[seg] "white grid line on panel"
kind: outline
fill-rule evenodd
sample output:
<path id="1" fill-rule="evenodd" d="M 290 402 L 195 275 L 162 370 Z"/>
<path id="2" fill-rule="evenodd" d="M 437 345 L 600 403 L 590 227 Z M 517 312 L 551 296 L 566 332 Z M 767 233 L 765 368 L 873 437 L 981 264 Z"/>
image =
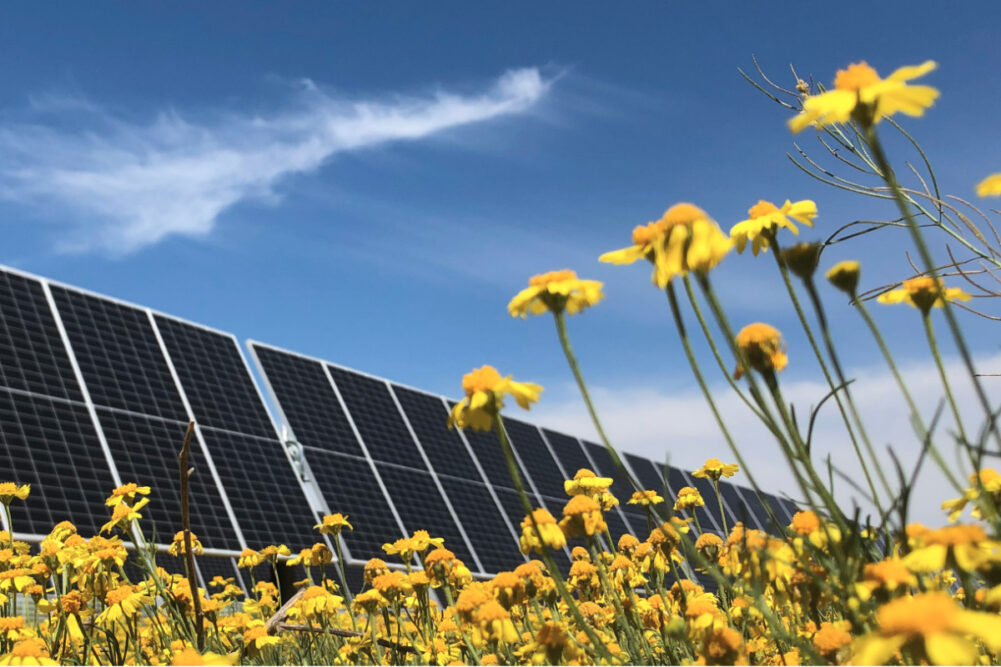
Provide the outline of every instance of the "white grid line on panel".
<path id="1" fill-rule="evenodd" d="M 448 510 L 461 534 L 475 562 L 479 572 L 486 573 L 478 554 L 471 541 L 450 500 L 441 483 L 433 466 L 417 436 L 390 382 L 384 381 L 386 387 L 418 451 L 429 471 L 433 481 Z"/>
<path id="2" fill-rule="evenodd" d="M 297 442 L 302 450 L 302 462 L 310 471 L 312 478 L 316 479 L 312 473 L 305 450 L 306 446 L 299 441 L 290 422 L 285 414 L 280 402 L 253 344 L 248 343 L 247 347 L 265 385 L 266 390 L 271 398 L 280 418 L 290 437 Z M 322 515 L 326 515 L 331 513 L 330 507 L 317 484 L 315 489 L 310 489 L 311 493 L 307 493 L 307 501 L 311 503 L 312 509 Z M 349 549 L 343 535 L 338 535 L 342 553 L 345 563 L 354 562 Z M 293 472 L 306 493 L 306 486 L 294 466 L 290 456 L 279 432 L 279 440 L 289 459 Z M 323 534 L 322 537 L 329 547 L 334 551 L 334 546 L 329 539 L 329 535 Z M 317 506 L 313 501 L 319 501 L 322 506 Z"/>
<path id="3" fill-rule="evenodd" d="M 56 326 L 65 349 L 72 369 L 83 397 L 85 406 L 89 414 L 102 450 L 116 487 L 121 486 L 123 483 L 102 427 L 99 421 L 96 410 L 71 343 L 67 332 L 57 307 L 48 280 L 41 279 L 40 282 Z"/>
<path id="4" fill-rule="evenodd" d="M 205 461 L 218 491 L 224 507 L 233 527 L 236 537 L 242 548 L 246 549 L 248 546 L 217 470 L 203 438 L 199 424 L 195 422 L 195 434 Z M 145 309 L 153 331 L 189 419 L 195 421 L 192 409 L 164 340 L 157 324 L 152 310 Z"/>
<path id="5" fill-rule="evenodd" d="M 409 533 L 389 494 L 386 486 L 380 475 L 376 465 L 370 454 L 357 426 L 333 378 L 325 364 L 319 362 L 338 401 L 351 429 L 378 484 L 385 500 L 401 532 L 401 537 L 407 537 Z"/>

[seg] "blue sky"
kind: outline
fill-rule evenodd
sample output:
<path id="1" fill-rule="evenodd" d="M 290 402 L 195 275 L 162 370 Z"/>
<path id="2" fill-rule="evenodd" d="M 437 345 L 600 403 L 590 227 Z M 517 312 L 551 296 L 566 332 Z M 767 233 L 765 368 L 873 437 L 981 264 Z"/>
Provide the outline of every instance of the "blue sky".
<path id="1" fill-rule="evenodd" d="M 907 124 L 931 155 L 944 191 L 971 198 L 974 182 L 1000 168 L 996 119 L 1001 89 L 993 84 L 1001 65 L 996 27 L 984 20 L 992 3 L 869 3 L 819 10 L 805 4 L 637 3 L 617 12 L 584 3 L 301 3 L 200 3 L 84 5 L 66 2 L 41 8 L 25 3 L 0 8 L 0 214 L 4 263 L 254 338 L 434 391 L 457 394 L 461 374 L 483 362 L 550 388 L 538 416 L 572 428 L 581 416 L 549 321 L 512 321 L 503 306 L 533 273 L 566 267 L 606 282 L 608 301 L 572 323 L 572 335 L 586 370 L 630 448 L 693 464 L 715 445 L 707 433 L 685 441 L 673 419 L 685 419 L 694 390 L 661 294 L 649 285 L 647 267 L 608 267 L 595 261 L 602 252 L 628 244 L 631 227 L 655 218 L 674 201 L 696 201 L 728 229 L 757 199 L 814 198 L 821 211 L 814 239 L 853 219 L 891 215 L 885 205 L 848 196 L 812 181 L 788 162 L 787 113 L 741 80 L 736 68 L 753 69 L 752 56 L 783 84 L 792 84 L 788 64 L 829 84 L 837 67 L 864 58 L 882 72 L 934 58 L 941 67 L 927 78 L 943 95 L 927 117 Z M 791 362 L 786 381 L 808 386 L 818 373 L 777 284 L 770 259 L 731 256 L 717 278 L 736 323 L 765 319 L 788 333 Z M 908 276 L 906 235 L 892 231 L 875 240 L 835 246 L 824 259 L 861 258 L 867 287 Z M 824 292 L 848 364 L 861 374 L 881 372 L 875 349 L 838 293 Z M 900 308 L 878 312 L 907 366 L 922 374 L 928 361 L 915 312 Z M 997 325 L 966 317 L 973 347 L 988 366 L 998 360 Z M 820 147 L 806 134 L 797 140 L 814 152 Z"/>

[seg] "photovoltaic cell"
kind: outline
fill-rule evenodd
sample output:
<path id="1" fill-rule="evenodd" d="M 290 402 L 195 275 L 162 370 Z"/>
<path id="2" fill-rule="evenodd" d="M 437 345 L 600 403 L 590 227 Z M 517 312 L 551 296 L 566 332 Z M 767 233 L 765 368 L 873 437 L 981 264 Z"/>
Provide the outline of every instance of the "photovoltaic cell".
<path id="1" fill-rule="evenodd" d="M 743 522 L 746 527 L 757 529 L 764 528 L 758 522 L 757 518 L 752 512 L 735 486 L 729 483 L 721 482 L 720 486 L 722 495 L 732 512 L 727 515 L 728 527 L 732 528 L 736 522 Z"/>
<path id="2" fill-rule="evenodd" d="M 236 585 L 240 585 L 235 559 L 230 558 L 207 556 L 199 556 L 196 560 L 196 567 L 199 571 L 203 584 L 210 595 L 220 592 L 222 588 L 214 587 L 209 585 L 213 578 L 216 576 L 233 579 Z"/>
<path id="3" fill-rule="evenodd" d="M 115 485 L 87 409 L 82 405 L 0 390 L 0 467 L 13 482 L 31 485 L 31 494 L 27 502 L 11 504 L 14 532 L 46 535 L 57 522 L 72 521 L 83 535 L 95 535 L 111 516 L 103 502 Z"/>
<path id="4" fill-rule="evenodd" d="M 504 422 L 509 438 L 521 461 L 530 472 L 532 479 L 540 493 L 551 496 L 560 497 L 565 495 L 564 482 L 566 478 L 550 452 L 537 427 L 524 422 L 512 419 L 505 419 Z"/>
<path id="5" fill-rule="evenodd" d="M 304 445 L 355 456 L 363 456 L 363 452 L 339 402 L 321 363 L 254 344 L 253 349 L 275 395 L 283 413 L 297 440 Z"/>
<path id="6" fill-rule="evenodd" d="M 149 540 L 166 545 L 181 528 L 178 457 L 187 427 L 185 423 L 164 421 L 98 407 L 98 419 L 123 481 L 152 486 L 150 507 L 144 512 L 144 529 Z M 218 488 L 204 459 L 197 439 L 193 439 L 188 466 L 196 470 L 190 478 L 189 488 L 191 529 L 205 547 L 239 551 L 241 547 L 223 504 Z"/>
<path id="7" fill-rule="evenodd" d="M 374 460 L 398 464 L 421 470 L 428 470 L 404 422 L 387 386 L 384 382 L 327 365 L 336 385 L 370 455 Z"/>
<path id="8" fill-rule="evenodd" d="M 155 319 L 196 419 L 200 425 L 276 440 L 274 428 L 235 342 L 231 337 L 169 318 L 157 315 Z"/>
<path id="9" fill-rule="evenodd" d="M 312 449 L 306 449 L 305 455 L 320 491 L 329 506 L 331 512 L 346 514 L 354 530 L 344 531 L 342 535 L 353 559 L 366 559 L 378 556 L 384 543 L 391 543 L 403 536 L 369 463 L 363 459 Z"/>
<path id="10" fill-rule="evenodd" d="M 0 385 L 13 389 L 77 401 L 83 398 L 40 282 L 0 270 Z"/>
<path id="11" fill-rule="evenodd" d="M 108 300 L 54 286 L 52 293 L 92 400 L 96 405 L 179 421 L 187 422 L 187 414 L 146 312 L 140 309 L 124 306 Z"/>
<path id="12" fill-rule="evenodd" d="M 624 453 L 624 457 L 636 476 L 639 483 L 647 490 L 655 491 L 666 498 L 667 489 L 663 476 L 662 468 L 648 459 L 628 453 Z"/>
<path id="13" fill-rule="evenodd" d="M 572 479 L 580 468 L 591 469 L 592 465 L 577 439 L 548 429 L 543 429 L 546 438 L 551 446 L 568 477 Z"/>
<path id="14" fill-rule="evenodd" d="M 516 488 L 509 471 L 508 465 L 500 442 L 494 433 L 475 430 L 470 428 L 464 431 L 465 436 L 490 483 L 494 486 L 512 490 Z M 520 465 L 519 470 L 526 490 L 530 490 L 524 470 Z"/>
<path id="15" fill-rule="evenodd" d="M 273 435 L 269 440 L 205 427 L 201 431 L 237 520 L 248 546 L 258 549 L 270 544 L 285 544 L 295 551 L 319 541 L 313 527 L 318 521 L 310 506 L 281 445 Z"/>
<path id="16" fill-rule="evenodd" d="M 430 474 L 383 463 L 376 463 L 377 467 L 391 498 L 409 533 L 419 530 L 427 530 L 431 536 L 444 538 L 446 548 L 452 551 L 472 569 L 475 569 L 475 562 L 463 537 Z"/>
<path id="17" fill-rule="evenodd" d="M 708 479 L 696 477 L 689 475 L 691 483 L 700 493 L 705 503 L 704 509 L 711 515 L 716 526 L 721 528 L 723 524 L 722 518 L 716 494 L 712 484 Z M 709 526 L 703 525 L 707 530 Z"/>
<path id="18" fill-rule="evenodd" d="M 393 390 L 408 420 L 437 474 L 480 482 L 482 478 L 458 432 L 447 428 L 448 413 L 442 400 L 437 397 L 394 385 Z"/>
<path id="19" fill-rule="evenodd" d="M 514 568 L 523 558 L 511 532 L 496 508 L 496 505 L 486 486 L 478 482 L 442 477 L 441 482 L 480 559 L 483 566 L 488 572 L 498 572 Z"/>
<path id="20" fill-rule="evenodd" d="M 741 494 L 747 506 L 757 519 L 759 524 L 762 528 L 771 532 L 775 532 L 775 527 L 761 501 L 753 490 L 748 488 L 735 486 Z"/>

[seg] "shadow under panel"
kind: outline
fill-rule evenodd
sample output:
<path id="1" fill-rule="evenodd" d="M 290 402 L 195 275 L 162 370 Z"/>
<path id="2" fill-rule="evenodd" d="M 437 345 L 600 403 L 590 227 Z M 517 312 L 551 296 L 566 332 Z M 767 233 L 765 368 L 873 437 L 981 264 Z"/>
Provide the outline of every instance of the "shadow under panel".
<path id="1" fill-rule="evenodd" d="M 296 552 L 319 541 L 313 526 L 318 522 L 301 487 L 297 475 L 277 438 L 265 439 L 202 427 L 201 431 L 208 452 L 212 458 L 243 535 L 250 548 L 260 549 L 268 545 L 284 544 Z"/>
<path id="2" fill-rule="evenodd" d="M 82 395 L 41 283 L 0 269 L 0 386 L 70 400 L 83 401 Z"/>
<path id="3" fill-rule="evenodd" d="M 274 427 L 235 340 L 229 336 L 157 314 L 155 319 L 196 420 L 200 426 L 221 429 L 266 438 L 275 438 Z"/>
<path id="4" fill-rule="evenodd" d="M 393 391 L 398 399 L 409 422 L 436 472 L 478 482 L 483 481 L 470 454 L 457 430 L 447 428 L 448 412 L 441 398 L 395 385 Z"/>
<path id="5" fill-rule="evenodd" d="M 490 574 L 513 569 L 525 559 L 486 486 L 480 483 L 445 477 L 440 477 L 442 484 L 473 545 L 485 570 Z"/>
<path id="6" fill-rule="evenodd" d="M 360 457 L 364 454 L 326 374 L 322 363 L 259 345 L 252 345 L 260 366 L 272 390 L 276 402 L 300 444 L 328 451 L 342 453 Z"/>
<path id="7" fill-rule="evenodd" d="M 187 425 L 97 408 L 97 414 L 123 483 L 133 482 L 152 487 L 149 506 L 144 513 L 143 527 L 148 540 L 169 545 L 177 531 L 181 530 L 178 458 Z M 225 510 L 219 490 L 205 461 L 199 442 L 193 438 L 189 464 L 195 471 L 189 482 L 191 529 L 205 547 L 240 551 L 241 547 L 230 519 Z"/>
<path id="8" fill-rule="evenodd" d="M 372 460 L 393 463 L 424 471 L 427 467 L 415 443 L 385 382 L 328 365 L 329 371 Z"/>
<path id="9" fill-rule="evenodd" d="M 146 311 L 90 295 L 54 286 L 51 290 L 92 401 L 98 405 L 187 423 L 188 416 Z"/>
<path id="10" fill-rule="evenodd" d="M 428 531 L 431 537 L 444 537 L 444 546 L 465 562 L 472 570 L 477 566 L 468 546 L 431 475 L 423 472 L 377 462 L 377 469 L 406 527 L 411 533 L 422 529 Z"/>
<path id="11" fill-rule="evenodd" d="M 341 533 L 352 559 L 364 561 L 376 557 L 385 558 L 381 545 L 399 540 L 403 535 L 394 517 L 390 506 L 367 460 L 311 449 L 307 449 L 305 455 L 320 491 L 330 511 L 346 515 L 354 530 L 346 530 Z"/>
<path id="12" fill-rule="evenodd" d="M 561 470 L 542 437 L 539 430 L 536 426 L 518 420 L 506 419 L 504 423 L 513 446 L 523 464 L 530 472 L 531 477 L 540 493 L 546 495 L 560 497 L 565 494 L 564 482 L 567 478 Z"/>
<path id="13" fill-rule="evenodd" d="M 111 510 L 105 506 L 105 500 L 116 486 L 88 410 L 82 405 L 0 390 L 0 469 L 5 470 L 4 480 L 32 486 L 27 500 L 11 503 L 13 532 L 46 535 L 60 521 L 71 521 L 85 538 L 95 535 L 110 518 Z"/>

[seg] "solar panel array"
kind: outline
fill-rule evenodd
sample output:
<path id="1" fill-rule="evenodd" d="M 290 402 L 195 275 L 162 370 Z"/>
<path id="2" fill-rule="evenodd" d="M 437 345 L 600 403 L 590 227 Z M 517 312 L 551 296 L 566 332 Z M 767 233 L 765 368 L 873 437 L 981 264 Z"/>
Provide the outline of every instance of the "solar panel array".
<path id="1" fill-rule="evenodd" d="M 195 470 L 190 486 L 192 528 L 210 555 L 233 556 L 245 547 L 284 542 L 301 546 L 315 541 L 315 515 L 288 460 L 238 344 L 233 336 L 11 270 L 0 269 L 0 439 L 4 445 L 0 458 L 17 482 L 31 484 L 30 501 L 12 505 L 15 532 L 28 539 L 39 539 L 59 521 L 72 520 L 83 534 L 96 534 L 109 517 L 104 499 L 116 485 L 132 481 L 153 486 L 152 501 L 144 512 L 145 538 L 161 545 L 169 543 L 181 524 L 177 456 L 189 419 L 199 424 L 189 463 Z M 233 562 L 204 561 L 204 572 L 237 574 Z"/>
<path id="2" fill-rule="evenodd" d="M 481 575 L 512 568 L 524 558 L 518 548 L 520 524 L 525 515 L 498 438 L 492 432 L 448 430 L 447 413 L 454 403 L 445 398 L 279 348 L 252 341 L 248 344 L 290 434 L 301 446 L 327 511 L 349 514 L 355 529 L 342 535 L 348 559 L 361 561 L 379 552 L 380 546 L 423 528 L 445 539 L 446 545 Z M 622 503 L 605 514 L 613 542 L 626 532 L 644 538 L 651 530 L 645 508 L 627 503 L 635 488 L 603 446 L 508 417 L 503 421 L 532 505 L 546 508 L 559 517 L 567 498 L 563 483 L 583 467 L 613 480 L 611 491 Z M 739 521 L 752 528 L 770 529 L 770 518 L 753 492 L 724 481 L 720 484 L 723 501 L 722 513 L 710 482 L 639 456 L 625 454 L 626 469 L 642 488 L 657 490 L 672 499 L 683 486 L 697 487 L 707 503 L 696 511 L 699 527 L 719 533 Z M 789 523 L 791 503 L 770 495 L 779 522 Z M 566 552 L 557 559 L 567 566 Z"/>
<path id="3" fill-rule="evenodd" d="M 165 546 L 180 527 L 177 456 L 189 420 L 197 423 L 191 456 L 192 528 L 213 558 L 201 559 L 202 579 L 236 574 L 234 558 L 243 548 L 285 543 L 296 550 L 319 540 L 313 528 L 322 512 L 347 513 L 355 529 L 341 535 L 347 564 L 358 565 L 381 552 L 382 545 L 426 528 L 480 576 L 511 568 L 524 558 L 517 545 L 524 509 L 496 434 L 447 429 L 449 399 L 267 345 L 250 341 L 249 347 L 290 435 L 301 447 L 304 471 L 294 465 L 276 429 L 236 339 L 232 335 L 16 271 L 0 268 L 0 460 L 20 484 L 32 484 L 31 501 L 12 505 L 15 534 L 37 541 L 59 521 L 72 520 L 83 534 L 96 534 L 109 516 L 104 500 L 113 487 L 129 481 L 154 486 L 143 524 L 147 539 Z M 645 538 L 651 527 L 644 508 L 626 503 L 635 488 L 603 446 L 508 417 L 505 425 L 531 504 L 560 516 L 567 499 L 563 483 L 584 467 L 613 480 L 611 491 L 622 503 L 605 514 L 612 542 L 627 532 Z M 640 486 L 673 498 L 683 486 L 695 486 L 707 502 L 694 513 L 700 529 L 720 532 L 740 520 L 753 528 L 776 529 L 760 499 L 748 489 L 721 482 L 722 508 L 716 502 L 711 483 L 679 469 L 626 453 L 627 470 Z M 795 508 L 789 501 L 765 494 L 780 524 L 788 523 Z M 564 569 L 570 563 L 568 550 L 556 555 Z"/>

